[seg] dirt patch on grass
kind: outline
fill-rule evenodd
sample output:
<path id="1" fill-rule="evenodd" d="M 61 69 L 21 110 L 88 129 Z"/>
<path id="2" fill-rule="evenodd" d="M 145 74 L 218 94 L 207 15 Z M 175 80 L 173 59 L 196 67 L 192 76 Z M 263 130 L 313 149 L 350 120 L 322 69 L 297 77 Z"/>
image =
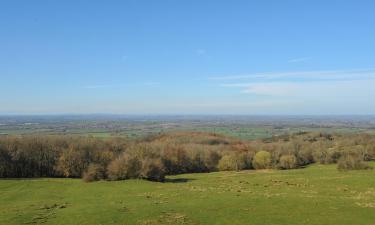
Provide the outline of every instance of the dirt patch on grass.
<path id="1" fill-rule="evenodd" d="M 275 173 L 276 171 L 272 169 L 258 169 L 256 170 L 244 170 L 237 172 L 240 173 Z"/>
<path id="2" fill-rule="evenodd" d="M 362 203 L 356 202 L 356 205 L 360 206 L 358 207 L 367 208 L 375 208 L 375 203 Z"/>
<path id="3" fill-rule="evenodd" d="M 26 223 L 29 224 L 42 224 L 47 222 L 50 218 L 54 218 L 55 217 L 58 210 L 66 208 L 69 205 L 66 203 L 59 203 L 61 204 L 54 203 L 56 204 L 45 205 L 41 206 L 38 210 L 38 213 L 32 218 L 30 222 Z"/>
<path id="4" fill-rule="evenodd" d="M 142 221 L 138 224 L 143 225 L 194 225 L 198 224 L 194 222 L 188 218 L 185 214 L 172 212 L 168 212 L 164 213 L 157 218 L 155 219 L 151 219 Z"/>

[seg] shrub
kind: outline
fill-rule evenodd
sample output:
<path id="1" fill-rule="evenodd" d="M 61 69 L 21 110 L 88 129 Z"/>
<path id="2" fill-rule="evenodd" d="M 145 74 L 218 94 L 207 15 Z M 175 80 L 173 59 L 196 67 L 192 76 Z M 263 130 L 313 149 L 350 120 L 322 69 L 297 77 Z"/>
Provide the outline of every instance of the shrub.
<path id="1" fill-rule="evenodd" d="M 252 169 L 254 168 L 252 162 L 252 161 L 254 157 L 255 153 L 251 151 L 247 152 L 244 152 L 239 155 L 239 156 L 243 161 L 245 165 L 244 164 L 244 169 Z"/>
<path id="2" fill-rule="evenodd" d="M 329 157 L 328 162 L 331 163 L 337 163 L 340 158 L 342 153 L 338 150 L 335 148 L 331 148 L 329 149 L 328 150 L 328 159 Z"/>
<path id="3" fill-rule="evenodd" d="M 168 145 L 163 149 L 162 156 L 162 161 L 166 169 L 166 173 L 171 175 L 172 174 L 180 174 L 188 172 L 193 172 L 191 171 L 192 165 L 191 159 L 187 154 L 187 153 L 183 148 L 174 146 L 172 145 Z"/>
<path id="4" fill-rule="evenodd" d="M 297 168 L 298 164 L 297 163 L 297 158 L 293 155 L 284 155 L 280 157 L 279 166 L 282 169 L 292 169 Z"/>
<path id="5" fill-rule="evenodd" d="M 12 163 L 11 157 L 8 152 L 7 152 L 0 147 L 0 178 L 3 178 L 10 177 L 12 171 L 8 171 L 11 170 L 11 161 Z"/>
<path id="6" fill-rule="evenodd" d="M 81 177 L 81 176 L 88 166 L 90 161 L 89 156 L 88 150 L 82 150 L 71 146 L 71 147 L 63 152 L 59 158 L 56 168 L 56 170 L 64 176 L 67 177 Z"/>
<path id="7" fill-rule="evenodd" d="M 226 155 L 224 156 L 220 159 L 220 160 L 218 164 L 218 169 L 221 171 L 227 171 L 234 170 L 233 161 L 231 156 L 230 155 Z"/>
<path id="8" fill-rule="evenodd" d="M 85 172 L 84 172 L 83 176 L 83 180 L 86 182 L 91 182 L 101 180 L 105 178 L 105 169 L 101 166 L 97 164 L 90 164 Z"/>
<path id="9" fill-rule="evenodd" d="M 347 153 L 339 158 L 337 168 L 340 170 L 357 170 L 372 169 L 372 167 L 367 164 L 359 155 L 358 153 Z"/>
<path id="10" fill-rule="evenodd" d="M 271 168 L 271 154 L 268 152 L 264 151 L 260 151 L 256 153 L 253 160 L 253 167 L 256 169 L 262 169 Z"/>
<path id="11" fill-rule="evenodd" d="M 205 164 L 208 170 L 211 171 L 216 171 L 218 166 L 218 164 L 221 158 L 221 155 L 215 151 L 207 151 L 205 155 Z"/>
<path id="12" fill-rule="evenodd" d="M 141 167 L 142 165 L 140 160 L 136 157 L 125 153 L 120 157 L 110 163 L 107 170 L 109 180 L 121 180 L 133 178 L 138 178 L 140 177 L 140 173 Z"/>
<path id="13" fill-rule="evenodd" d="M 222 145 L 227 145 L 230 143 L 227 141 L 222 139 L 216 138 L 214 139 L 209 139 L 202 141 L 202 144 L 213 145 L 219 145 L 224 144 Z"/>
<path id="14" fill-rule="evenodd" d="M 104 168 L 108 167 L 108 166 L 110 163 L 114 158 L 114 156 L 113 152 L 106 150 L 102 150 L 95 152 L 93 161 L 98 164 Z"/>
<path id="15" fill-rule="evenodd" d="M 163 166 L 166 174 L 175 174 L 197 172 L 208 172 L 218 170 L 236 170 L 256 168 L 270 168 L 275 166 L 286 169 L 317 162 L 325 164 L 339 162 L 338 169 L 355 169 L 368 168 L 366 161 L 375 160 L 375 135 L 365 134 L 333 134 L 309 133 L 303 132 L 295 134 L 278 136 L 266 140 L 250 141 L 242 141 L 216 134 L 182 132 L 180 133 L 160 134 L 144 139 L 128 140 L 124 138 L 113 138 L 103 139 L 91 137 L 47 135 L 0 136 L 0 177 L 8 178 L 29 177 L 83 177 L 88 181 L 102 179 L 108 177 L 115 180 L 120 179 L 141 178 L 157 180 L 163 179 Z M 259 152 L 255 158 L 255 145 L 257 150 L 263 150 L 267 152 Z M 149 162 L 155 159 L 154 163 Z"/>
<path id="16" fill-rule="evenodd" d="M 297 160 L 299 165 L 306 165 L 310 164 L 315 161 L 314 160 L 312 153 L 312 150 L 310 146 L 303 146 L 300 151 L 297 152 Z"/>
<path id="17" fill-rule="evenodd" d="M 334 148 L 322 149 L 324 148 L 313 149 L 313 157 L 314 161 L 319 163 L 322 164 L 326 164 L 337 163 L 338 159 L 340 158 L 341 154 L 339 151 Z"/>
<path id="18" fill-rule="evenodd" d="M 194 150 L 196 151 L 192 151 L 187 155 L 189 155 L 189 159 L 191 163 L 189 170 L 189 171 L 194 173 L 203 172 L 208 172 L 208 169 L 206 165 L 205 158 L 205 151 L 203 150 Z"/>
<path id="19" fill-rule="evenodd" d="M 218 164 L 218 167 L 220 171 L 234 171 L 232 170 L 238 171 L 244 169 L 246 166 L 246 164 L 243 157 L 240 156 L 242 155 L 234 154 L 228 154 L 230 155 L 226 155 L 221 158 Z"/>
<path id="20" fill-rule="evenodd" d="M 165 179 L 165 168 L 161 160 L 159 159 L 144 159 L 142 163 L 142 168 L 140 174 L 140 176 L 141 178 L 153 181 L 164 181 Z"/>

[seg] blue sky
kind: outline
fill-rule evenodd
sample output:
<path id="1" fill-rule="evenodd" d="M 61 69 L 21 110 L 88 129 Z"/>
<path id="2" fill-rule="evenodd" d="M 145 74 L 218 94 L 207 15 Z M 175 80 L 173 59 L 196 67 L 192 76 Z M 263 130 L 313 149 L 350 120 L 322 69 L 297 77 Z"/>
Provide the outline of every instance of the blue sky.
<path id="1" fill-rule="evenodd" d="M 82 1 L 33 1 L 1 0 L 0 5 L 0 114 L 113 113 L 132 114 L 375 114 L 375 1 L 290 1 L 200 0 L 178 1 L 174 0 Z"/>

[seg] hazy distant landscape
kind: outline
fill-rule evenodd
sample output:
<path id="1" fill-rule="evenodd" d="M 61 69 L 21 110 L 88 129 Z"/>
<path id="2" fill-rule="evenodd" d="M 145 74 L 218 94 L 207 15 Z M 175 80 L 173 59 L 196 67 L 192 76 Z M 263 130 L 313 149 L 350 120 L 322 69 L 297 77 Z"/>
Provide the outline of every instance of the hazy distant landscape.
<path id="1" fill-rule="evenodd" d="M 235 0 L 156 0 L 123 0 L 119 1 L 77 0 L 52 1 L 44 0 L 0 0 L 0 225 L 375 225 L 375 0 L 326 1 L 322 0 Z"/>
<path id="2" fill-rule="evenodd" d="M 204 131 L 227 135 L 246 140 L 271 137 L 275 135 L 279 135 L 296 132 L 305 131 L 337 132 L 342 133 L 358 132 L 375 133 L 375 116 L 264 116 L 236 116 L 224 115 L 220 116 L 216 115 L 187 115 L 183 116 L 179 115 L 170 116 L 166 115 L 153 116 L 141 115 L 128 116 L 122 115 L 80 115 L 50 116 L 0 116 L 0 135 L 25 134 L 66 134 L 89 135 L 100 137 L 121 136 L 131 138 L 140 137 L 161 132 L 184 131 Z"/>

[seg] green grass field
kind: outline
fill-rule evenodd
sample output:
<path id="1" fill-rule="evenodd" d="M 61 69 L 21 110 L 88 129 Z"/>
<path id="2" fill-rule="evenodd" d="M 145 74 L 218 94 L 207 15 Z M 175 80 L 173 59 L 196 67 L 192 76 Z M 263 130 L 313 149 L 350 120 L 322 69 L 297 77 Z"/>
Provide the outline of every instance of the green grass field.
<path id="1" fill-rule="evenodd" d="M 0 225 L 27 224 L 59 224 L 63 225 L 76 224 L 107 224 L 152 225 L 156 224 L 169 225 L 188 224 L 233 225 L 254 224 L 259 225 L 292 224 L 299 225 L 304 224 L 329 225 L 375 225 L 375 171 L 360 171 L 338 172 L 335 165 L 314 165 L 304 169 L 280 171 L 261 171 L 221 172 L 205 174 L 187 174 L 168 177 L 168 182 L 160 183 L 138 180 L 133 180 L 114 182 L 105 182 L 85 183 L 78 179 L 40 179 L 0 180 Z"/>
<path id="2" fill-rule="evenodd" d="M 133 139 L 144 137 L 151 134 L 156 134 L 162 132 L 170 133 L 173 132 L 187 131 L 198 132 L 207 132 L 216 133 L 237 138 L 243 140 L 255 140 L 280 135 L 300 132 L 302 131 L 315 132 L 338 133 L 344 134 L 347 133 L 358 133 L 363 132 L 375 134 L 375 130 L 368 128 L 344 127 L 339 127 L 335 126 L 331 127 L 321 127 L 287 126 L 280 128 L 275 128 L 275 125 L 241 125 L 229 123 L 225 125 L 219 125 L 213 126 L 209 124 L 192 125 L 184 123 L 179 126 L 173 126 L 166 128 L 161 125 L 165 123 L 148 123 L 144 123 L 135 125 L 131 125 L 124 124 L 121 129 L 107 128 L 81 128 L 78 123 L 76 128 L 64 129 L 64 131 L 57 125 L 51 125 L 52 128 L 44 126 L 34 125 L 36 126 L 4 127 L 0 126 L 0 135 L 4 134 L 11 135 L 19 135 L 42 134 L 48 135 L 55 134 L 64 134 L 88 136 L 106 138 L 115 136 L 126 137 Z"/>

